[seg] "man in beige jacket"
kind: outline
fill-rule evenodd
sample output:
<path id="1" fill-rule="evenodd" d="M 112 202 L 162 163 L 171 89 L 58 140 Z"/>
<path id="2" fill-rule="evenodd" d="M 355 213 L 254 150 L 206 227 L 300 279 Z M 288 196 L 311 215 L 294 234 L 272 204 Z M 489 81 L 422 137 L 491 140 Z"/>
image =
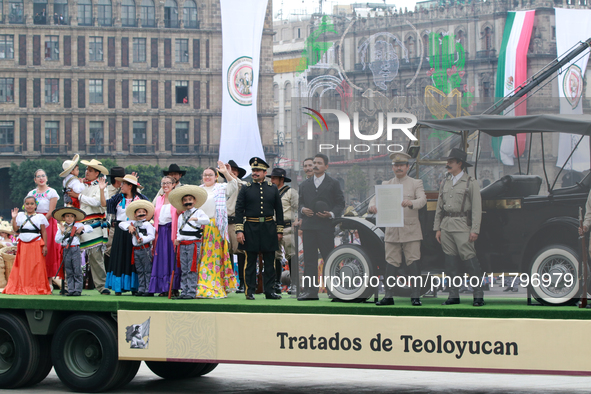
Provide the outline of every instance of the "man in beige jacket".
<path id="1" fill-rule="evenodd" d="M 451 283 L 449 297 L 442 305 L 460 304 L 459 288 L 453 285 L 453 279 L 461 275 L 464 267 L 470 278 L 470 283 L 474 290 L 473 295 L 474 299 L 473 306 L 484 306 L 482 285 L 481 281 L 482 271 L 476 255 L 475 242 L 479 235 L 482 212 L 482 205 L 479 184 L 465 172 L 466 168 L 472 166 L 466 162 L 467 153 L 454 147 L 447 158 L 447 169 L 449 174 L 441 184 L 434 223 L 434 229 L 437 241 L 441 243 L 445 258 L 445 274 L 451 277 Z M 477 286 L 472 285 L 475 276 L 479 282 Z"/>
<path id="2" fill-rule="evenodd" d="M 375 305 L 394 305 L 393 292 L 396 276 L 402 263 L 402 253 L 404 253 L 406 266 L 405 271 L 409 277 L 420 277 L 420 270 L 417 263 L 420 258 L 420 245 L 423 238 L 419 218 L 419 211 L 427 202 L 422 180 L 412 178 L 407 176 L 409 168 L 409 162 L 411 158 L 407 153 L 391 153 L 392 167 L 396 176 L 388 181 L 382 183 L 382 185 L 403 185 L 403 200 L 401 204 L 404 211 L 404 227 L 387 227 L 385 234 L 385 251 L 387 264 L 385 278 L 384 277 L 386 292 L 385 297 Z M 420 295 L 420 288 L 416 279 L 411 294 L 411 302 L 413 306 L 421 306 Z M 374 196 L 369 205 L 369 213 L 377 213 Z"/>

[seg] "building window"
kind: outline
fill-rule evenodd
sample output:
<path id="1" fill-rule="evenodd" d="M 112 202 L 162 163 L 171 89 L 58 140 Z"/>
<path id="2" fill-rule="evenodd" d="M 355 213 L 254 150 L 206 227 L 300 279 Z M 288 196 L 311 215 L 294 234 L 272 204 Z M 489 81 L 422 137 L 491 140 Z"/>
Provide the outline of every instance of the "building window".
<path id="1" fill-rule="evenodd" d="M 184 22 L 184 28 L 198 28 L 197 13 L 197 8 L 195 2 L 192 0 L 186 0 L 184 4 L 183 14 Z"/>
<path id="2" fill-rule="evenodd" d="M 89 128 L 89 153 L 104 153 L 104 140 L 103 121 L 89 121 Z"/>
<path id="3" fill-rule="evenodd" d="M 121 18 L 122 22 L 122 26 L 132 27 L 136 25 L 136 13 L 134 0 L 123 0 L 121 5 L 122 13 Z"/>
<path id="4" fill-rule="evenodd" d="M 147 148 L 146 143 L 147 139 L 146 132 L 146 122 L 134 121 L 133 124 L 133 153 L 147 153 Z"/>
<path id="5" fill-rule="evenodd" d="M 92 61 L 103 61 L 103 37 L 89 37 L 89 60 Z"/>
<path id="6" fill-rule="evenodd" d="M 133 80 L 133 103 L 146 103 L 146 81 L 144 80 Z"/>
<path id="7" fill-rule="evenodd" d="M 179 104 L 188 104 L 188 81 L 176 81 L 176 103 Z"/>
<path id="8" fill-rule="evenodd" d="M 45 103 L 58 103 L 59 101 L 59 79 L 45 79 Z"/>
<path id="9" fill-rule="evenodd" d="M 0 35 L 0 59 L 13 59 L 14 57 L 14 36 L 12 35 Z"/>
<path id="10" fill-rule="evenodd" d="M 155 9 L 153 0 L 142 0 L 141 5 L 140 15 L 141 19 L 142 27 L 155 27 Z"/>
<path id="11" fill-rule="evenodd" d="M 0 103 L 7 102 L 14 102 L 14 79 L 12 78 L 0 78 Z"/>
<path id="12" fill-rule="evenodd" d="M 286 103 L 287 103 L 291 102 L 292 90 L 291 84 L 290 83 L 286 83 L 285 86 L 284 99 Z"/>
<path id="13" fill-rule="evenodd" d="M 301 28 L 294 28 L 294 32 L 293 35 L 295 39 L 300 39 L 301 37 Z"/>
<path id="14" fill-rule="evenodd" d="M 45 25 L 48 23 L 47 8 L 47 0 L 34 0 L 33 5 L 33 23 L 36 25 Z"/>
<path id="15" fill-rule="evenodd" d="M 53 21 L 54 25 L 65 25 L 69 24 L 68 0 L 54 0 L 54 10 Z"/>
<path id="16" fill-rule="evenodd" d="M 144 38 L 134 38 L 133 41 L 133 59 L 134 63 L 142 63 L 146 62 L 146 39 Z"/>
<path id="17" fill-rule="evenodd" d="M 490 27 L 486 27 L 484 30 L 484 38 L 485 42 L 484 44 L 484 48 L 486 51 L 490 51 L 493 49 L 492 40 L 492 31 Z"/>
<path id="18" fill-rule="evenodd" d="M 178 13 L 178 9 L 177 4 L 175 0 L 166 0 L 164 11 L 164 20 L 166 28 L 178 28 L 179 26 Z"/>
<path id="19" fill-rule="evenodd" d="M 176 39 L 176 46 L 175 61 L 178 63 L 185 63 L 189 61 L 188 40 L 189 39 Z"/>
<path id="20" fill-rule="evenodd" d="M 59 144 L 58 140 L 59 134 L 59 122 L 55 121 L 45 121 L 45 145 L 43 153 L 59 153 Z"/>
<path id="21" fill-rule="evenodd" d="M 189 122 L 176 122 L 176 145 L 175 149 L 176 153 L 189 153 Z"/>
<path id="22" fill-rule="evenodd" d="M 10 121 L 0 121 L 0 152 L 14 152 L 14 122 Z"/>
<path id="23" fill-rule="evenodd" d="M 45 47 L 45 60 L 50 61 L 55 61 L 59 60 L 59 36 L 46 36 Z"/>
<path id="24" fill-rule="evenodd" d="M 97 13 L 98 11 L 98 22 L 99 26 L 112 26 L 113 23 L 112 18 L 112 9 L 111 0 L 98 0 Z"/>
<path id="25" fill-rule="evenodd" d="M 92 25 L 92 7 L 91 0 L 78 0 L 78 25 L 83 25 L 88 26 Z"/>
<path id="26" fill-rule="evenodd" d="M 8 19 L 11 24 L 22 24 L 25 22 L 24 15 L 24 6 L 22 0 L 9 0 L 9 12 Z"/>
<path id="27" fill-rule="evenodd" d="M 273 85 L 274 100 L 277 104 L 279 101 L 279 86 L 276 84 Z"/>
<path id="28" fill-rule="evenodd" d="M 89 80 L 89 100 L 90 104 L 103 103 L 103 80 Z"/>

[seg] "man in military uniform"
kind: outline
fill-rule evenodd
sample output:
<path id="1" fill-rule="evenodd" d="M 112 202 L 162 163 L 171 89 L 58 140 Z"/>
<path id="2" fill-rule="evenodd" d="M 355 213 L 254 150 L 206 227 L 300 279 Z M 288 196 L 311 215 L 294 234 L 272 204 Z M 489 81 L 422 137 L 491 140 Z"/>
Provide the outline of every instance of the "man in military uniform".
<path id="1" fill-rule="evenodd" d="M 467 153 L 454 147 L 446 159 L 448 174 L 441 186 L 437 203 L 434 225 L 437 240 L 442 246 L 445 257 L 445 270 L 447 275 L 451 277 L 452 281 L 450 288 L 449 298 L 441 305 L 460 304 L 459 289 L 453 285 L 453 278 L 462 274 L 462 264 L 471 278 L 475 276 L 479 281 L 479 286 L 473 286 L 474 306 L 484 306 L 482 283 L 480 283 L 482 274 L 481 267 L 476 256 L 475 245 L 480 229 L 482 210 L 481 196 L 478 183 L 463 171 L 471 165 L 466 162 Z"/>
<path id="2" fill-rule="evenodd" d="M 291 182 L 290 178 L 286 176 L 286 171 L 281 168 L 274 168 L 271 174 L 266 176 L 271 178 L 271 182 L 278 188 L 283 208 L 284 226 L 283 237 L 280 243 L 285 253 L 285 258 L 288 262 L 289 268 L 291 273 L 291 258 L 293 254 L 293 249 L 292 222 L 297 218 L 295 217 L 298 207 L 298 193 L 289 186 L 285 184 Z M 283 254 L 280 248 L 275 255 L 276 281 L 276 293 L 281 294 L 281 286 L 282 262 Z"/>
<path id="3" fill-rule="evenodd" d="M 246 252 L 246 263 L 244 276 L 246 285 L 245 295 L 247 300 L 254 300 L 254 294 L 256 287 L 256 265 L 258 254 L 262 252 L 264 264 L 264 292 L 267 299 L 282 299 L 273 290 L 275 279 L 275 268 L 274 261 L 275 253 L 279 248 L 279 242 L 282 238 L 284 222 L 283 217 L 283 209 L 278 189 L 272 183 L 264 180 L 269 166 L 265 161 L 258 157 L 254 157 L 248 162 L 251 166 L 253 182 L 242 186 L 237 199 L 235 215 L 237 240 L 241 244 L 240 248 Z"/>
<path id="4" fill-rule="evenodd" d="M 237 240 L 235 228 L 236 221 L 235 218 L 235 210 L 237 198 L 239 193 L 237 192 L 228 197 L 226 202 L 228 219 L 228 230 L 230 241 L 230 249 L 231 255 L 237 255 L 238 265 L 238 274 L 240 283 L 236 293 L 244 293 L 245 290 L 244 279 L 245 255 L 243 251 L 239 249 L 239 244 Z M 237 179 L 239 189 L 247 183 L 241 180 L 246 175 L 246 170 L 238 166 L 236 162 L 230 159 L 228 162 L 232 173 Z M 220 175 L 225 178 L 223 174 Z"/>
<path id="5" fill-rule="evenodd" d="M 419 211 L 427 202 L 422 180 L 412 178 L 407 176 L 411 156 L 405 153 L 393 153 L 389 156 L 392 161 L 392 168 L 395 174 L 394 178 L 382 183 L 382 185 L 403 185 L 403 199 L 402 203 L 404 220 L 404 227 L 387 227 L 385 234 L 385 253 L 387 262 L 385 280 L 386 293 L 383 299 L 375 305 L 394 305 L 393 294 L 395 279 L 402 262 L 403 252 L 406 264 L 405 272 L 410 277 L 420 277 L 420 270 L 418 264 L 420 257 L 420 248 L 423 237 L 419 220 Z M 411 305 L 416 306 L 421 306 L 420 295 L 420 290 L 415 279 L 414 285 L 411 294 Z M 377 213 L 375 195 L 369 203 L 369 213 Z"/>

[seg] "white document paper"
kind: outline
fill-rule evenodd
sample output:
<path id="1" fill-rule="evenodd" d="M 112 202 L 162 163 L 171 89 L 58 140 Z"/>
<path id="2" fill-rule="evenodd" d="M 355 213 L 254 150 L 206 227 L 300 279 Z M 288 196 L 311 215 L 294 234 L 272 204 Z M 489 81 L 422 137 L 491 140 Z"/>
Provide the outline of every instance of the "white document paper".
<path id="1" fill-rule="evenodd" d="M 403 208 L 401 204 L 403 200 L 403 185 L 398 184 L 396 185 L 379 185 L 375 186 L 376 192 L 376 206 L 377 210 L 376 223 L 378 227 L 404 227 L 404 219 Z"/>

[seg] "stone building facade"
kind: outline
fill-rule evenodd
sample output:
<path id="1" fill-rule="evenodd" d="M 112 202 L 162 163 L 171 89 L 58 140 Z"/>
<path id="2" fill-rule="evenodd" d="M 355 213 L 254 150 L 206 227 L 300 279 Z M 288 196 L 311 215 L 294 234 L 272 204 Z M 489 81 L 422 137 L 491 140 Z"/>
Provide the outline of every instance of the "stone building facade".
<path id="1" fill-rule="evenodd" d="M 0 128 L 0 168 L 30 158 L 67 157 L 79 152 L 82 157 L 112 157 L 122 166 L 133 164 L 155 164 L 166 166 L 173 162 L 187 166 L 205 166 L 217 163 L 220 137 L 222 98 L 222 38 L 219 0 L 33 0 L 0 0 Z M 272 69 L 272 2 L 268 3 L 262 42 L 259 94 L 259 125 L 266 154 L 272 158 L 278 152 L 273 142 Z"/>
<path id="2" fill-rule="evenodd" d="M 480 114 L 494 103 L 497 63 L 508 11 L 535 10 L 535 20 L 528 52 L 528 78 L 557 58 L 554 7 L 589 9 L 588 1 L 538 0 L 518 1 L 495 0 L 491 1 L 451 2 L 424 1 L 413 11 L 399 10 L 386 6 L 361 13 L 341 7 L 328 17 L 311 16 L 305 21 L 274 21 L 275 39 L 274 43 L 275 65 L 274 89 L 277 114 L 275 121 L 276 133 L 282 144 L 281 156 L 288 157 L 283 162 L 294 171 L 292 178 L 302 179 L 301 160 L 316 153 L 319 144 L 338 144 L 337 133 L 320 133 L 311 140 L 306 139 L 306 116 L 301 114 L 303 106 L 344 109 L 348 111 L 351 119 L 354 111 L 367 114 L 388 109 L 394 112 L 411 112 L 419 118 L 429 118 L 446 110 L 452 111 L 454 117 L 459 103 L 463 114 Z M 330 169 L 333 174 L 346 178 L 353 165 L 360 165 L 368 181 L 368 191 L 359 197 L 371 195 L 374 183 L 392 177 L 391 166 L 384 152 L 333 151 L 327 154 L 334 163 Z M 396 77 L 382 79 L 371 69 L 369 58 L 374 50 L 372 38 L 376 40 L 398 40 L 393 49 L 399 60 Z M 518 173 L 518 162 L 513 166 L 505 166 L 494 157 L 490 137 L 483 135 L 480 142 L 479 180 L 493 181 L 504 175 Z M 527 103 L 528 114 L 551 112 L 558 113 L 558 87 L 555 79 L 544 84 Z M 533 138 L 531 156 L 531 172 L 542 175 L 540 142 Z M 546 160 L 555 164 L 558 147 L 558 135 L 546 140 Z M 444 140 L 422 138 L 420 153 L 424 154 L 436 148 L 447 148 Z M 444 96 L 453 95 L 454 88 L 466 99 L 440 105 Z M 336 117 L 327 115 L 328 129 L 337 130 Z M 449 63 L 447 70 L 436 64 L 438 56 Z M 588 110 L 590 93 L 586 85 L 583 99 Z M 548 164 L 548 174 L 550 178 L 560 169 Z M 471 140 L 468 151 L 474 155 L 476 140 Z M 441 172 L 435 164 L 431 169 L 424 166 L 422 171 Z M 307 69 L 302 71 L 303 58 L 307 58 Z M 437 72 L 441 72 L 442 82 L 437 83 Z M 387 142 L 383 138 L 375 142 Z"/>

